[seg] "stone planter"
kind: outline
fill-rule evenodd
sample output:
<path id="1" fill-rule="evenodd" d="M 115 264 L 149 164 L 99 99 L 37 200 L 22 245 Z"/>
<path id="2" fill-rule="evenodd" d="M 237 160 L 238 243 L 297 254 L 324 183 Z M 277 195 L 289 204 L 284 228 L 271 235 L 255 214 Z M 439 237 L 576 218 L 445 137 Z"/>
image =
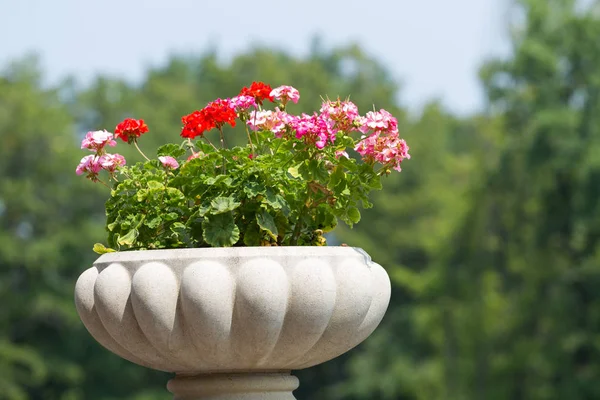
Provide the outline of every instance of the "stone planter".
<path id="1" fill-rule="evenodd" d="M 180 400 L 272 400 L 295 399 L 291 392 L 298 387 L 298 379 L 289 374 L 291 370 L 307 368 L 325 362 L 346 352 L 367 338 L 381 321 L 389 303 L 391 287 L 387 273 L 362 250 L 349 247 L 251 247 L 138 251 L 104 254 L 78 278 L 75 290 L 75 303 L 81 319 L 94 338 L 105 347 L 121 357 L 143 366 L 177 374 L 168 384 L 168 389 Z"/>

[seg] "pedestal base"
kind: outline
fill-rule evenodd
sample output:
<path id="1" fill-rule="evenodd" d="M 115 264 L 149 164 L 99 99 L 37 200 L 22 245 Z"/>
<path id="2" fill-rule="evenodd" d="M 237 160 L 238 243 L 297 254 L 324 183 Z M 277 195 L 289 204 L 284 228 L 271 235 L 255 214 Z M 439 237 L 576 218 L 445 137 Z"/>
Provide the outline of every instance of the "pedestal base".
<path id="1" fill-rule="evenodd" d="M 174 400 L 296 400 L 291 392 L 299 387 L 298 379 L 288 373 L 241 373 L 237 374 L 210 374 L 194 376 L 179 376 L 169 381 L 167 387 L 170 392 L 174 394 Z"/>

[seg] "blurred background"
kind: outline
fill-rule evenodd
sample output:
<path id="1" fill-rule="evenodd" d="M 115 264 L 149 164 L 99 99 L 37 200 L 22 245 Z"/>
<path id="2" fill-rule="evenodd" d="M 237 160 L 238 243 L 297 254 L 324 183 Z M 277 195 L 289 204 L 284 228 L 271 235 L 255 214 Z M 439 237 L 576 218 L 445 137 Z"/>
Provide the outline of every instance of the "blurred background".
<path id="1" fill-rule="evenodd" d="M 318 109 L 321 96 L 351 96 L 363 113 L 375 106 L 396 114 L 413 158 L 403 164 L 403 173 L 390 175 L 373 198 L 375 206 L 353 230 L 339 228 L 335 240 L 362 247 L 388 270 L 393 282 L 392 302 L 382 325 L 364 344 L 342 357 L 318 367 L 298 372 L 302 387 L 295 393 L 300 400 L 501 400 L 600 399 L 600 39 L 600 4 L 594 1 L 556 0 L 460 0 L 280 1 L 106 0 L 98 3 L 75 0 L 0 0 L 0 400 L 154 400 L 170 398 L 164 385 L 170 376 L 130 364 L 97 345 L 79 321 L 73 303 L 74 281 L 96 258 L 91 244 L 104 241 L 104 188 L 74 175 L 75 166 L 84 154 L 78 146 L 86 130 L 111 129 L 125 117 L 144 118 L 151 128 L 140 144 L 149 152 L 165 141 L 178 142 L 181 117 L 217 97 L 232 96 L 254 80 L 296 86 L 303 97 L 294 112 Z"/>

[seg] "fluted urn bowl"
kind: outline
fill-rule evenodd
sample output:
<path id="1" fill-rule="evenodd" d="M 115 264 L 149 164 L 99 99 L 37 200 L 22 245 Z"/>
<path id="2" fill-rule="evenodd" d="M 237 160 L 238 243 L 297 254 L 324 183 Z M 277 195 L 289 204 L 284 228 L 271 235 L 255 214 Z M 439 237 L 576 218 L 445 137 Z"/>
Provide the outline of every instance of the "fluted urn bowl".
<path id="1" fill-rule="evenodd" d="M 190 376 L 212 373 L 273 372 L 307 368 L 329 360 L 346 352 L 367 338 L 381 321 L 389 303 L 391 287 L 385 270 L 360 249 L 349 247 L 245 247 L 117 252 L 103 255 L 78 278 L 75 291 L 76 307 L 82 321 L 93 337 L 106 348 L 123 358 L 149 368 Z"/>

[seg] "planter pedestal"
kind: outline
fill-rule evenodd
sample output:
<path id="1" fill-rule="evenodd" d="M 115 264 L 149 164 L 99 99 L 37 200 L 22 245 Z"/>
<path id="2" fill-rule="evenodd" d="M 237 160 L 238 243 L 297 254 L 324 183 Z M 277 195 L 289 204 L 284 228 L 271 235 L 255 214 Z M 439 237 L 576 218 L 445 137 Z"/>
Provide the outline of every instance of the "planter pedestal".
<path id="1" fill-rule="evenodd" d="M 178 400 L 293 400 L 292 391 L 298 387 L 298 381 L 289 371 L 307 368 L 326 362 L 350 350 L 368 337 L 381 321 L 389 303 L 391 292 L 390 280 L 384 269 L 360 249 L 345 247 L 251 247 L 136 251 L 104 254 L 80 276 L 75 287 L 75 302 L 79 316 L 90 333 L 100 344 L 119 356 L 142 366 L 177 374 L 167 387 Z"/>
<path id="2" fill-rule="evenodd" d="M 169 381 L 167 387 L 170 392 L 174 394 L 174 400 L 296 400 L 292 393 L 299 385 L 298 379 L 289 373 L 257 373 L 235 374 L 210 374 L 195 376 L 179 376 Z"/>

